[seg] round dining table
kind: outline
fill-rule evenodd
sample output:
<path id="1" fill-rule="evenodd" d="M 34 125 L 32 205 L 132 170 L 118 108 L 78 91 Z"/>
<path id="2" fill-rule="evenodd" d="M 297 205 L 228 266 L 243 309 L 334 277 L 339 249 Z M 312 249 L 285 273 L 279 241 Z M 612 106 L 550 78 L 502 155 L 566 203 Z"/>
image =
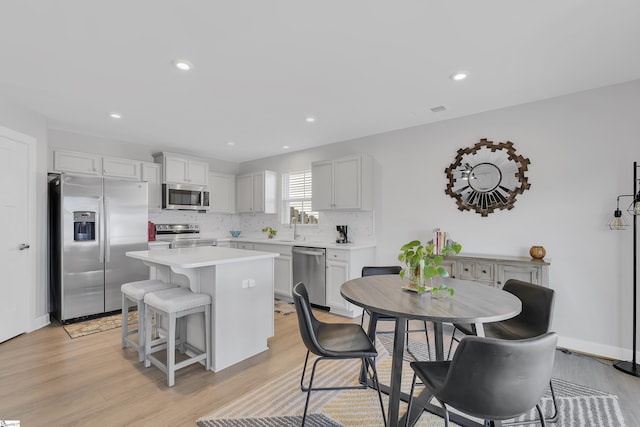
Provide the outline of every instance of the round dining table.
<path id="1" fill-rule="evenodd" d="M 520 313 L 522 308 L 521 301 L 513 294 L 491 286 L 475 282 L 449 278 L 438 278 L 439 282 L 455 290 L 453 296 L 437 299 L 432 297 L 430 291 L 420 294 L 407 288 L 409 282 L 398 275 L 375 275 L 350 280 L 341 285 L 341 295 L 348 301 L 367 310 L 371 315 L 368 334 L 371 339 L 375 341 L 376 320 L 378 316 L 390 316 L 396 318 L 390 385 L 381 385 L 381 390 L 389 395 L 389 403 L 388 414 L 389 426 L 405 425 L 405 416 L 410 417 L 409 425 L 413 425 L 424 409 L 443 417 L 443 409 L 430 403 L 432 397 L 426 389 L 415 398 L 412 413 L 399 417 L 399 406 L 400 400 L 408 401 L 409 396 L 401 391 L 402 369 L 406 335 L 406 320 L 414 320 L 434 322 L 436 360 L 444 360 L 443 323 L 474 324 L 477 336 L 484 336 L 483 324 L 512 318 Z M 462 426 L 479 426 L 483 425 L 453 413 L 451 420 Z M 367 381 L 366 372 L 360 380 Z"/>

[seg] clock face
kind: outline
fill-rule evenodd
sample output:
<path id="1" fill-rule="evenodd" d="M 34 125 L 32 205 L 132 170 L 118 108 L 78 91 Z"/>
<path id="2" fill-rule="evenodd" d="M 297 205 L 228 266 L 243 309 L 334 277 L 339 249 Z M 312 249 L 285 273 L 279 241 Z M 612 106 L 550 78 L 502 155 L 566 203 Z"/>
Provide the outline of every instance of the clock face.
<path id="1" fill-rule="evenodd" d="M 531 161 L 516 153 L 512 142 L 495 144 L 485 139 L 481 139 L 475 146 L 464 149 L 460 149 L 454 161 L 445 171 L 448 181 L 445 192 L 455 199 L 459 210 L 474 210 L 484 217 L 498 209 L 512 209 L 517 195 L 531 187 L 525 174 Z"/>

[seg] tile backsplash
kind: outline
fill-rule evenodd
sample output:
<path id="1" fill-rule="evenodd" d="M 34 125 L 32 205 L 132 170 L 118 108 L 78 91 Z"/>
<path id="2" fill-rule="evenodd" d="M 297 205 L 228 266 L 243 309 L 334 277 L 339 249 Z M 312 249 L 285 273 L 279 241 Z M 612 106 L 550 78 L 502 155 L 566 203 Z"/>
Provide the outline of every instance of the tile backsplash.
<path id="1" fill-rule="evenodd" d="M 229 236 L 229 230 L 241 230 L 243 236 L 255 237 L 266 235 L 261 232 L 262 228 L 269 226 L 278 230 L 278 238 L 293 238 L 293 225 L 280 224 L 280 216 L 276 214 L 231 214 L 201 213 L 185 211 L 149 212 L 149 220 L 155 223 L 196 223 L 200 225 L 201 233 L 215 236 L 220 238 Z M 298 235 L 307 240 L 334 242 L 337 237 L 336 225 L 347 225 L 349 242 L 366 242 L 375 240 L 374 215 L 373 211 L 355 211 L 353 212 L 319 212 L 319 224 L 308 226 L 298 226 Z"/>

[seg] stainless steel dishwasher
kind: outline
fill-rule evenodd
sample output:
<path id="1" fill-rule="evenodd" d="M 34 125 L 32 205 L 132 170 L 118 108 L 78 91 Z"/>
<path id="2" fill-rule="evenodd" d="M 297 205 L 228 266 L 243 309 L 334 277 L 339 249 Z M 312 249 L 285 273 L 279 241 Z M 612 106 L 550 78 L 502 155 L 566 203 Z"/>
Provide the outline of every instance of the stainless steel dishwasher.
<path id="1" fill-rule="evenodd" d="M 308 293 L 311 304 L 326 307 L 326 249 L 322 248 L 294 246 L 292 250 L 293 268 L 293 284 L 300 282 L 304 283 Z"/>

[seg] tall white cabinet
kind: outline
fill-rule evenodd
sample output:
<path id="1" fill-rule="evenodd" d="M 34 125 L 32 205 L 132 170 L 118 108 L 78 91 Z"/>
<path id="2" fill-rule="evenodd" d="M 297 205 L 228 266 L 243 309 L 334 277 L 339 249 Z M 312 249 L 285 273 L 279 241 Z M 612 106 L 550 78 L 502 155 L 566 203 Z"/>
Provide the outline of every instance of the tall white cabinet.
<path id="1" fill-rule="evenodd" d="M 372 158 L 363 154 L 358 154 L 337 159 L 316 162 L 312 162 L 312 210 L 373 210 L 373 183 Z"/>
<path id="2" fill-rule="evenodd" d="M 278 212 L 277 206 L 278 194 L 278 173 L 271 171 L 262 171 L 240 175 L 236 177 L 236 210 L 240 213 L 261 213 L 274 214 Z"/>
<path id="3" fill-rule="evenodd" d="M 148 207 L 150 212 L 160 212 L 162 209 L 162 194 L 161 172 L 160 165 L 155 163 L 142 163 L 141 171 L 142 175 L 142 181 L 146 181 L 148 184 Z"/>
<path id="4" fill-rule="evenodd" d="M 210 206 L 209 212 L 218 213 L 236 213 L 236 179 L 235 175 L 221 173 L 219 172 L 209 172 L 209 178 Z"/>

